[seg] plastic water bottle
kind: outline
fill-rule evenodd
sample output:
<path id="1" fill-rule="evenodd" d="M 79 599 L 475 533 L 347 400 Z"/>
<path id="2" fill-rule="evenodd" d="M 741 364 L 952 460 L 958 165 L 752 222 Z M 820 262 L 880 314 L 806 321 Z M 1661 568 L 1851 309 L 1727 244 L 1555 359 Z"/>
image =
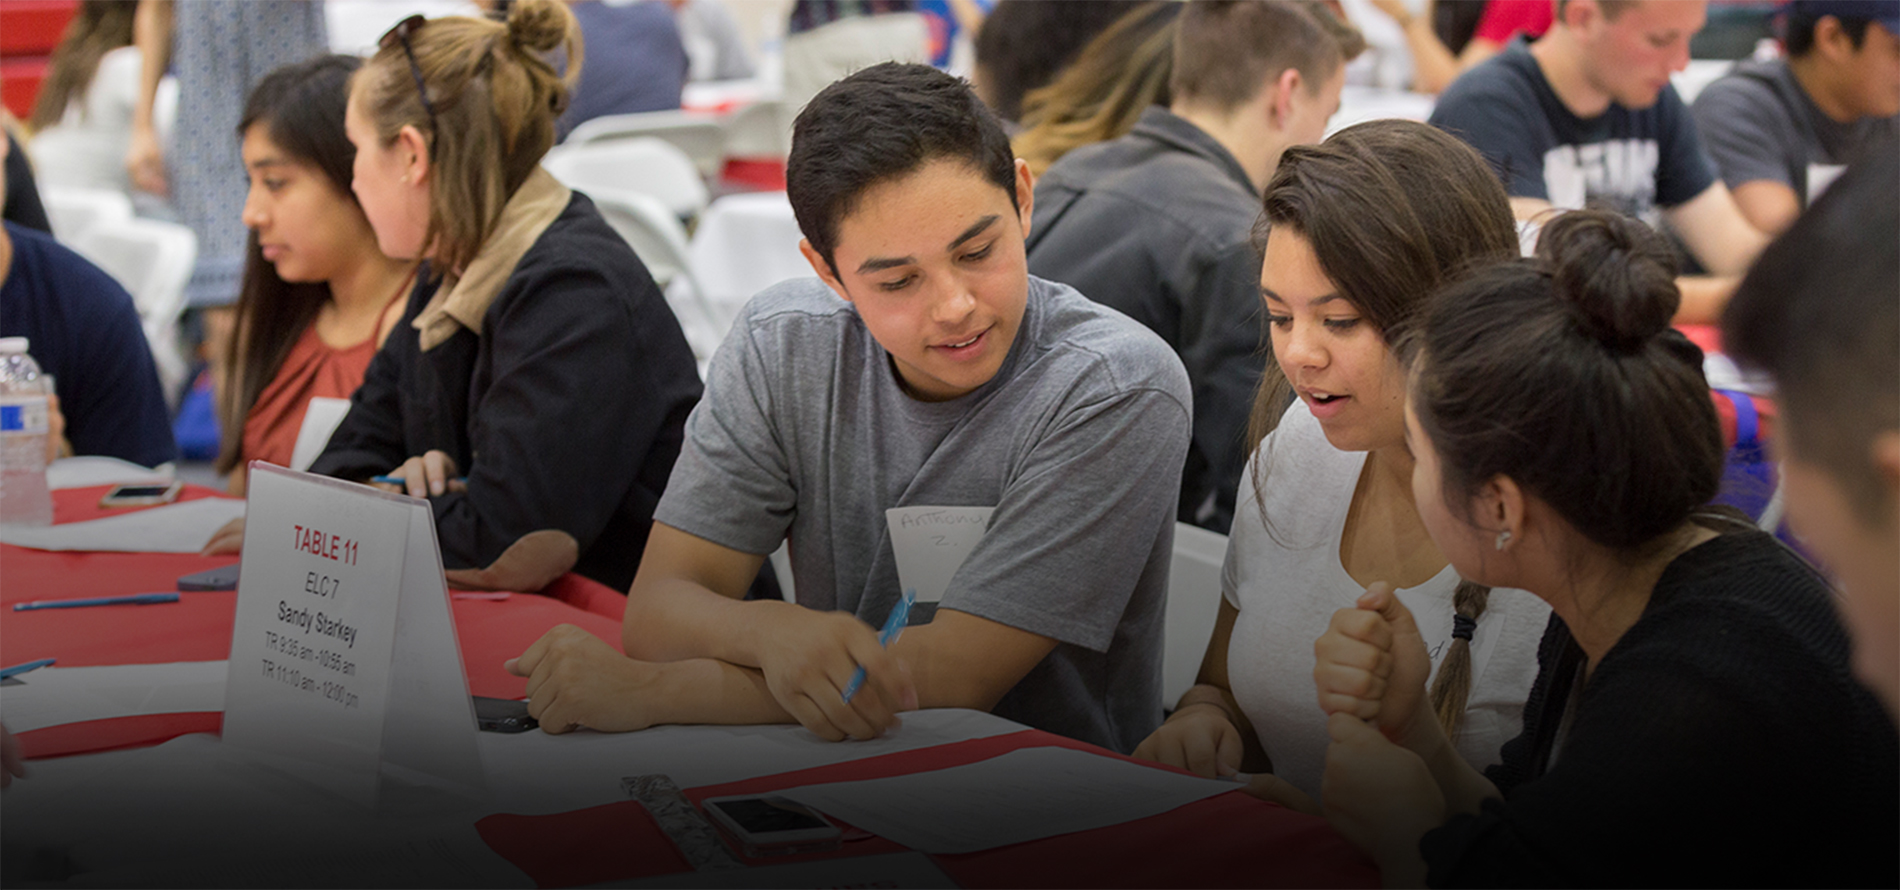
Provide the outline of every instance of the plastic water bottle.
<path id="1" fill-rule="evenodd" d="M 28 353 L 29 343 L 26 337 L 0 338 L 0 524 L 46 526 L 52 523 L 52 503 L 46 476 L 47 439 L 49 432 L 48 380 Z"/>

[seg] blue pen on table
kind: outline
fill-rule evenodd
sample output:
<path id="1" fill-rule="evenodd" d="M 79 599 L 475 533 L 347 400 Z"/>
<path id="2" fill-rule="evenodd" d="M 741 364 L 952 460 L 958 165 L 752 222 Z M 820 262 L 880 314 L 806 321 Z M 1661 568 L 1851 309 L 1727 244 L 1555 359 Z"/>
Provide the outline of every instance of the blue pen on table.
<path id="1" fill-rule="evenodd" d="M 53 665 L 57 660 L 53 658 L 44 658 L 0 669 L 0 680 L 11 678 L 17 675 L 32 671 L 42 667 Z"/>
<path id="2" fill-rule="evenodd" d="M 131 595 L 63 600 L 37 601 L 18 603 L 13 606 L 13 611 L 21 611 L 129 604 L 138 605 L 177 602 L 181 599 L 177 592 L 168 593 L 144 593 Z"/>
<path id="3" fill-rule="evenodd" d="M 895 642 L 908 622 L 908 616 L 916 597 L 915 588 L 904 590 L 903 595 L 893 608 L 879 634 L 879 646 L 887 647 Z M 854 672 L 842 693 L 843 701 L 849 703 L 866 679 L 866 671 L 861 664 Z"/>
<path id="4" fill-rule="evenodd" d="M 383 484 L 402 485 L 406 484 L 406 478 L 401 476 L 381 475 L 371 477 L 370 482 L 374 483 Z M 463 476 L 459 476 L 450 481 L 462 482 L 466 483 L 467 477 Z"/>

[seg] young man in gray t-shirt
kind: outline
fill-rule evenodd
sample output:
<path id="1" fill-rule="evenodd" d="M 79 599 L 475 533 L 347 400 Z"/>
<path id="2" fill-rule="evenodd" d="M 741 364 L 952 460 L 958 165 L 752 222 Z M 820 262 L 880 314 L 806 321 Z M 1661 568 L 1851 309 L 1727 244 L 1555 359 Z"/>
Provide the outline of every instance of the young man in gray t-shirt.
<path id="1" fill-rule="evenodd" d="M 1704 144 L 1745 217 L 1760 230 L 1773 234 L 1784 231 L 1845 167 L 1870 151 L 1888 150 L 1900 127 L 1900 0 L 1797 0 L 1788 11 L 1785 40 L 1789 57 L 1772 61 L 1744 62 L 1702 90 L 1691 107 Z"/>
<path id="2" fill-rule="evenodd" d="M 1127 752 L 1158 724 L 1161 632 L 1179 479 L 1191 428 L 1190 386 L 1178 357 L 1150 330 L 1062 285 L 1028 277 L 1023 244 L 1032 210 L 1032 180 L 996 122 L 961 81 L 925 66 L 888 64 L 865 69 L 825 89 L 797 119 L 787 185 L 817 278 L 780 283 L 752 300 L 713 360 L 706 395 L 693 415 L 628 602 L 622 640 L 629 659 L 576 628 L 556 628 L 510 665 L 529 679 L 530 711 L 553 733 L 580 726 L 619 731 L 660 723 L 801 723 L 827 739 L 876 736 L 909 707 L 980 708 L 1052 732 Z M 877 637 L 905 585 L 924 587 L 914 562 L 955 541 L 953 524 L 982 528 L 934 602 L 919 602 L 903 635 L 886 650 Z M 766 555 L 789 537 L 798 604 L 741 599 Z M 945 523 L 944 536 L 892 534 L 909 523 Z M 844 693 L 861 667 L 866 681 L 848 701 Z"/>

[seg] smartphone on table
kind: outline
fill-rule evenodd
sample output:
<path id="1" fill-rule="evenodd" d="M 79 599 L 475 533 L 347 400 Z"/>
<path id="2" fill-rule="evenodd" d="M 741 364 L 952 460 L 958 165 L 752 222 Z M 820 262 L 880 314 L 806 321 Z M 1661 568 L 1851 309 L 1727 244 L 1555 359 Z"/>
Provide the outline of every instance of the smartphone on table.
<path id="1" fill-rule="evenodd" d="M 783 797 L 739 795 L 709 798 L 702 802 L 703 808 L 731 846 L 749 858 L 831 849 L 841 844 L 842 831 L 816 810 Z"/>
<path id="2" fill-rule="evenodd" d="M 180 480 L 167 483 L 117 484 L 100 501 L 100 507 L 143 506 L 170 503 L 176 499 L 182 490 L 183 484 Z"/>
<path id="3" fill-rule="evenodd" d="M 538 721 L 529 715 L 527 702 L 523 701 L 482 696 L 472 696 L 474 702 L 478 727 L 482 731 L 509 733 L 524 732 L 538 727 Z"/>

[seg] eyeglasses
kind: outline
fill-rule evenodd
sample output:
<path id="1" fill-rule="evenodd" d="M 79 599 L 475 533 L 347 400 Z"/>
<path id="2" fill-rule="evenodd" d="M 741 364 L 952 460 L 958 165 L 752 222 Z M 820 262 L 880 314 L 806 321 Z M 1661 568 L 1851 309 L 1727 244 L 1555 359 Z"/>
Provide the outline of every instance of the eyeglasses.
<path id="1" fill-rule="evenodd" d="M 429 143 L 429 155 L 434 161 L 436 137 L 439 133 L 436 110 L 428 96 L 425 81 L 411 44 L 411 36 L 422 28 L 428 21 L 424 15 L 414 14 L 399 22 L 381 37 L 378 42 L 379 47 L 386 50 L 399 42 L 404 52 L 422 104 L 430 119 L 431 131 Z"/>

